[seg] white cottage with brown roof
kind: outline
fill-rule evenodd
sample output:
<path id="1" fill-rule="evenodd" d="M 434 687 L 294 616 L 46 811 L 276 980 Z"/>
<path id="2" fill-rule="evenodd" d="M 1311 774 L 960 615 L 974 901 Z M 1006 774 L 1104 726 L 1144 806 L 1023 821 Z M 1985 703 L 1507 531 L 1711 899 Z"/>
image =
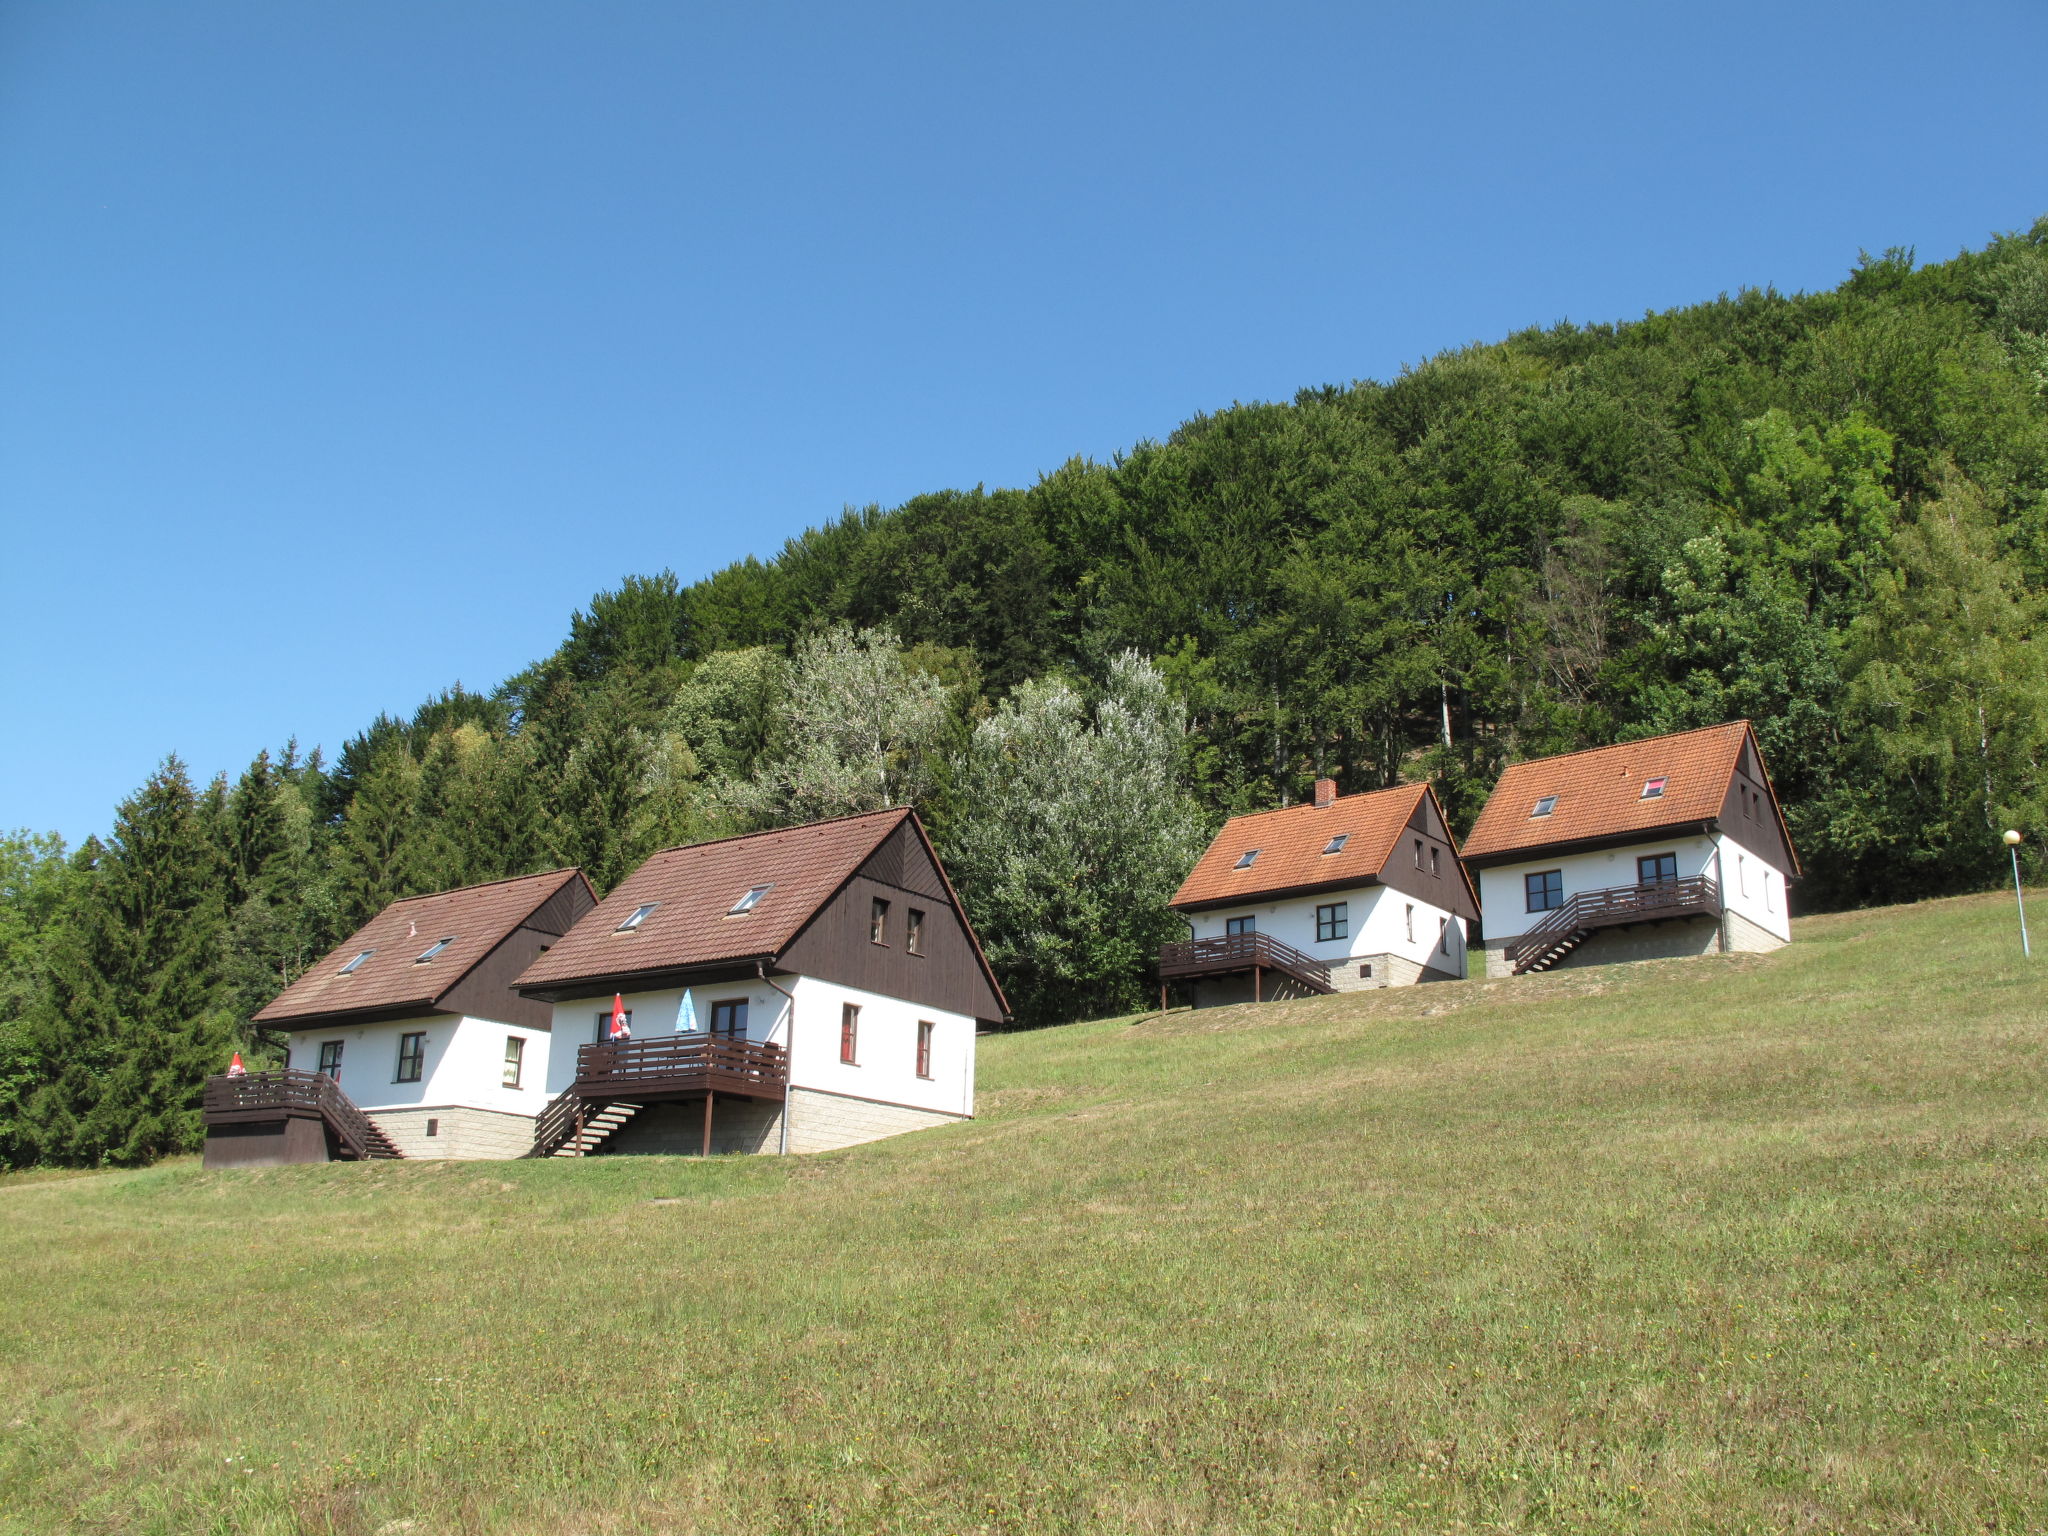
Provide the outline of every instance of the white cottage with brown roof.
<path id="1" fill-rule="evenodd" d="M 283 1069 L 209 1080 L 205 1102 L 208 1165 L 233 1166 L 379 1156 L 479 1158 L 522 1156 L 531 1146 L 535 1119 L 547 1103 L 552 1011 L 515 990 L 512 981 L 597 904 L 595 894 L 578 870 L 566 869 L 394 901 L 253 1016 L 255 1025 L 283 1034 L 288 1049 Z"/>
<path id="2" fill-rule="evenodd" d="M 1464 861 L 1476 878 L 1483 909 L 1485 974 L 1500 977 L 1574 965 L 1718 952 L 1770 950 L 1790 941 L 1789 893 L 1800 867 L 1751 725 L 1738 722 L 1519 763 L 1507 768 L 1465 843 Z"/>
<path id="3" fill-rule="evenodd" d="M 517 980 L 522 994 L 552 1007 L 551 1101 L 537 1128 L 536 1149 L 550 1155 L 812 1151 L 844 1146 L 972 1116 L 977 1027 L 1005 1019 L 1008 1005 L 915 812 L 895 809 L 666 850 L 651 857 Z M 629 1039 L 609 1038 L 615 1000 L 627 1016 Z"/>
<path id="4" fill-rule="evenodd" d="M 1186 986 L 1197 1006 L 1460 978 L 1466 974 L 1466 925 L 1479 917 L 1479 906 L 1434 790 L 1422 783 L 1339 797 L 1333 780 L 1322 779 L 1309 803 L 1231 818 L 1212 841 L 1170 903 L 1190 925 L 1189 940 L 1163 946 L 1160 961 L 1163 1008 L 1172 985 Z"/>

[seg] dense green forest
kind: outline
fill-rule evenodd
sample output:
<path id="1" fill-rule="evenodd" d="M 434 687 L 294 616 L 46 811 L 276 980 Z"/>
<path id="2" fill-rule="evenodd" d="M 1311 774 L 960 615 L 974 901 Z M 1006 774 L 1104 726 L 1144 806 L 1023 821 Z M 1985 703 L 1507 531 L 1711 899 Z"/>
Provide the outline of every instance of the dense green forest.
<path id="1" fill-rule="evenodd" d="M 573 863 L 605 889 L 654 848 L 721 833 L 906 802 L 925 813 L 1023 1023 L 1054 1022 L 1134 1003 L 1153 946 L 1179 929 L 1163 903 L 1208 832 L 1229 811 L 1284 802 L 1326 772 L 1349 791 L 1429 776 L 1463 830 L 1506 761 L 1746 716 L 1755 721 L 1808 871 L 1795 899 L 1807 910 L 1983 887 L 2004 872 L 2000 829 L 2048 830 L 2048 646 L 2048 220 L 1941 264 L 1866 256 L 1835 291 L 1793 297 L 1757 289 L 1622 325 L 1557 325 L 1437 356 L 1399 376 L 1208 413 L 1105 464 L 1074 459 L 1026 489 L 943 491 L 856 512 L 689 586 L 667 573 L 630 577 L 573 616 L 561 646 L 487 695 L 452 689 L 405 717 L 379 717 L 328 761 L 292 747 L 202 784 L 174 757 L 117 809 L 110 835 L 76 848 L 23 832 L 0 844 L 0 1156 L 12 1162 L 136 1162 L 197 1144 L 197 1084 L 236 1047 L 263 1056 L 247 1014 L 391 897 Z"/>

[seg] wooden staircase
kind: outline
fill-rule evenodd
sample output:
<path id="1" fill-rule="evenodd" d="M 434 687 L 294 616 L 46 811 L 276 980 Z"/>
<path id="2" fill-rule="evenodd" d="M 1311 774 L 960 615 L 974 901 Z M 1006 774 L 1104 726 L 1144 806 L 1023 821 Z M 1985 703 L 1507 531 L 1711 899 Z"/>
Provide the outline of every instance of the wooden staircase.
<path id="1" fill-rule="evenodd" d="M 241 1074 L 209 1076 L 203 1088 L 202 1113 L 208 1127 L 277 1121 L 289 1117 L 319 1118 L 323 1125 L 333 1160 L 401 1159 L 405 1154 L 326 1074 L 299 1069 L 279 1068 Z"/>
<path id="2" fill-rule="evenodd" d="M 588 1155 L 637 1113 L 641 1107 L 637 1104 L 615 1101 L 602 1105 L 547 1154 L 554 1157 L 580 1157 Z"/>
<path id="3" fill-rule="evenodd" d="M 1515 976 L 1545 971 L 1556 966 L 1603 928 L 1719 914 L 1721 907 L 1717 883 L 1711 877 L 1697 876 L 1679 880 L 1664 880 L 1582 892 L 1548 914 L 1543 921 L 1503 948 Z"/>

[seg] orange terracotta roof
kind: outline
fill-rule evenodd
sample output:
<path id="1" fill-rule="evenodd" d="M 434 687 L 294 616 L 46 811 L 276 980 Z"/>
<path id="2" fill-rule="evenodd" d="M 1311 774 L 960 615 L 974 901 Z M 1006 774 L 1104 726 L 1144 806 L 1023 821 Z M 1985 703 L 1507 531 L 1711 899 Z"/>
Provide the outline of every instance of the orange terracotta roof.
<path id="1" fill-rule="evenodd" d="M 1748 721 L 1737 722 L 1522 762 L 1507 767 L 1463 846 L 1466 859 L 1495 859 L 1502 854 L 1539 851 L 1553 846 L 1715 820 L 1721 815 L 1750 729 Z M 1645 784 L 1659 778 L 1665 782 L 1661 796 L 1644 799 Z M 1548 815 L 1532 815 L 1541 798 L 1557 797 Z"/>
<path id="2" fill-rule="evenodd" d="M 816 913 L 912 812 L 898 808 L 663 850 L 651 856 L 514 983 L 527 991 L 595 979 L 772 957 L 788 945 Z M 751 888 L 769 888 L 748 913 L 734 914 L 731 909 Z M 619 927 L 637 907 L 650 904 L 655 908 L 635 930 L 621 933 Z"/>
<path id="3" fill-rule="evenodd" d="M 584 877 L 572 868 L 394 901 L 252 1017 L 258 1023 L 277 1025 L 292 1020 L 415 1006 L 427 1012 L 494 948 L 567 885 Z M 454 941 L 424 964 L 416 958 L 444 937 Z M 340 968 L 366 950 L 370 956 L 346 976 Z"/>
<path id="4" fill-rule="evenodd" d="M 1371 883 L 1388 862 L 1396 843 L 1430 787 L 1419 783 L 1335 798 L 1326 808 L 1309 803 L 1232 817 L 1216 835 L 1169 904 L 1176 908 L 1252 899 L 1318 885 Z M 1325 849 L 1340 835 L 1346 839 L 1340 852 L 1326 853 Z M 1239 868 L 1243 855 L 1255 849 L 1258 855 L 1249 867 Z"/>

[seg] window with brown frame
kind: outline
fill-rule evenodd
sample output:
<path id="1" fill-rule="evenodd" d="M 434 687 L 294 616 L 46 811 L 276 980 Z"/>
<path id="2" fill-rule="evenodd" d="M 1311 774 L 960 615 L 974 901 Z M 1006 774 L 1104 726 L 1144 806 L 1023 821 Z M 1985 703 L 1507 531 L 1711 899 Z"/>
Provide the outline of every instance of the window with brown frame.
<path id="1" fill-rule="evenodd" d="M 916 1075 L 920 1078 L 928 1079 L 932 1077 L 932 1043 L 936 1025 L 930 1021 L 919 1021 L 917 1028 L 916 1057 Z"/>
<path id="2" fill-rule="evenodd" d="M 710 1031 L 712 1036 L 744 1041 L 747 1036 L 748 1024 L 748 999 L 719 999 L 711 1004 Z"/>
<path id="3" fill-rule="evenodd" d="M 1420 871 L 1424 866 L 1424 842 L 1420 839 L 1414 839 L 1413 846 L 1414 867 Z"/>
<path id="4" fill-rule="evenodd" d="M 341 1070 L 344 1042 L 339 1040 L 321 1042 L 319 1047 L 317 1072 L 338 1081 Z"/>
<path id="5" fill-rule="evenodd" d="M 1440 877 L 1441 873 L 1440 862 L 1440 850 L 1432 846 L 1429 852 L 1430 873 L 1434 876 Z"/>
<path id="6" fill-rule="evenodd" d="M 524 1039 L 516 1036 L 507 1036 L 503 1065 L 502 1086 L 515 1089 L 521 1086 L 523 1059 Z"/>
<path id="7" fill-rule="evenodd" d="M 840 1063 L 850 1065 L 857 1065 L 857 1037 L 860 1006 L 848 1003 L 843 1005 L 840 1042 Z"/>
<path id="8" fill-rule="evenodd" d="M 918 909 L 907 909 L 906 922 L 906 951 L 914 955 L 924 955 L 922 936 L 925 917 L 925 913 Z"/>
<path id="9" fill-rule="evenodd" d="M 874 898 L 871 903 L 871 942 L 880 945 L 887 945 L 887 921 L 890 905 L 889 901 L 879 898 Z"/>

